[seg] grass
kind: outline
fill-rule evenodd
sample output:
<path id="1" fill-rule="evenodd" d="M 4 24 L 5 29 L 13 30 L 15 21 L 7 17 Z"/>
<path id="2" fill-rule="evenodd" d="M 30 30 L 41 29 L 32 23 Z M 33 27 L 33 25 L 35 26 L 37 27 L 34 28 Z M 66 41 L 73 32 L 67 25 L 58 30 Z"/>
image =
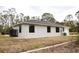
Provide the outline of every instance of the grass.
<path id="1" fill-rule="evenodd" d="M 14 39 L 14 37 L 2 36 L 0 36 L 0 40 L 10 40 Z"/>
<path id="2" fill-rule="evenodd" d="M 38 51 L 35 51 L 35 53 L 79 53 L 79 45 L 76 45 L 75 42 L 72 42 L 70 43 L 56 47 L 52 48 L 50 48 Z M 34 52 L 33 51 L 33 53 L 34 53 Z"/>
<path id="3" fill-rule="evenodd" d="M 38 48 L 44 47 L 44 45 L 33 45 L 32 47 L 33 49 Z"/>
<path id="4" fill-rule="evenodd" d="M 78 33 L 77 39 L 75 43 L 78 45 L 79 45 L 79 35 Z"/>
<path id="5" fill-rule="evenodd" d="M 78 35 L 79 33 L 77 32 L 70 32 L 70 35 Z"/>
<path id="6" fill-rule="evenodd" d="M 43 47 L 52 45 L 60 43 L 69 41 L 77 39 L 76 38 L 76 36 L 60 36 L 52 37 L 38 38 L 24 39 L 16 39 L 12 37 L 8 37 L 0 36 L 0 52 L 21 52 L 34 49 Z"/>

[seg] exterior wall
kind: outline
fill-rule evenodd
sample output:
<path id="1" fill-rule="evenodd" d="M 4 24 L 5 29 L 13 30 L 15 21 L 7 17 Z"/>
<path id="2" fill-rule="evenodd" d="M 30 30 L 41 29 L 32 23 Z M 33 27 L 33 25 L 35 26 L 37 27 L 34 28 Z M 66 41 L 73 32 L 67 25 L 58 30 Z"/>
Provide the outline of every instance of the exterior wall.
<path id="1" fill-rule="evenodd" d="M 69 35 L 69 27 L 65 27 L 65 28 L 64 32 L 68 34 L 66 35 Z"/>
<path id="2" fill-rule="evenodd" d="M 27 36 L 30 37 L 46 37 L 55 36 L 59 36 L 60 34 L 61 33 L 57 33 L 56 34 L 55 29 L 54 27 L 51 27 L 51 32 L 49 33 L 47 33 L 47 26 L 35 26 L 35 33 L 29 33 L 29 31 Z"/>
<path id="3" fill-rule="evenodd" d="M 60 31 L 59 33 L 56 33 L 56 27 L 51 27 L 51 32 L 49 33 L 47 33 L 47 26 L 36 26 L 35 24 L 35 32 L 33 33 L 29 33 L 29 25 L 23 25 L 22 24 L 21 29 L 22 30 L 20 34 L 18 30 L 18 36 L 21 37 L 32 38 L 45 37 L 58 36 L 62 35 L 62 31 L 61 30 L 63 28 L 60 28 Z M 68 35 L 69 31 L 68 33 L 68 28 L 65 28 L 65 31 Z M 14 29 L 18 29 L 19 31 L 19 27 L 14 27 Z"/>

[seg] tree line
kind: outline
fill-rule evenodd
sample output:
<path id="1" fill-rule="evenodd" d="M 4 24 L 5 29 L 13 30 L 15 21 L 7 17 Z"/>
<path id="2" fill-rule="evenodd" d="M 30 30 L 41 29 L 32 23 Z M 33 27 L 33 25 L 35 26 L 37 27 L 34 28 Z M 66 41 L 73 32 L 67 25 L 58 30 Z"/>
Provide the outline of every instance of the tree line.
<path id="1" fill-rule="evenodd" d="M 20 14 L 17 13 L 15 8 L 10 8 L 12 9 L 4 10 L 1 12 L 0 13 L 0 31 L 2 34 L 7 33 L 9 33 L 9 31 L 12 27 L 14 25 L 19 23 L 26 22 L 30 20 L 34 20 L 43 21 L 50 21 L 55 22 L 55 20 L 53 16 L 53 14 L 48 13 L 44 13 L 41 17 L 43 18 L 41 18 L 38 16 L 32 16 L 32 17 L 24 15 L 23 13 L 18 13 Z"/>
<path id="2" fill-rule="evenodd" d="M 19 23 L 26 22 L 30 20 L 44 21 L 49 21 L 53 23 L 59 23 L 63 25 L 69 26 L 70 28 L 70 32 L 79 32 L 79 31 L 78 27 L 79 29 L 79 12 L 78 10 L 75 14 L 75 16 L 78 20 L 78 21 L 73 21 L 73 16 L 70 14 L 65 17 L 64 21 L 60 22 L 59 22 L 54 18 L 53 14 L 49 13 L 44 13 L 41 15 L 41 19 L 39 16 L 34 16 L 30 17 L 32 16 L 27 16 L 22 13 L 20 13 L 18 14 L 15 8 L 10 8 L 12 9 L 4 10 L 1 12 L 0 13 L 0 31 L 2 34 L 9 33 L 9 31 L 12 27 L 14 25 Z"/>
<path id="3" fill-rule="evenodd" d="M 75 14 L 76 19 L 74 21 L 73 16 L 72 14 L 67 15 L 64 20 L 65 21 L 61 22 L 63 24 L 70 27 L 69 31 L 72 32 L 79 32 L 79 12 L 78 10 Z"/>

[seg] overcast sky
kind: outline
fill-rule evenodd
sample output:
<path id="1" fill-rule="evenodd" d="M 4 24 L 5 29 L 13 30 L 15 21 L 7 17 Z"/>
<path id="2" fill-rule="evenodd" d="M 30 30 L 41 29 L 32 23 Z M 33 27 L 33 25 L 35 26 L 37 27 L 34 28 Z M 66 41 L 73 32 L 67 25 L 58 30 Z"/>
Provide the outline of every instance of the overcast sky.
<path id="1" fill-rule="evenodd" d="M 44 13 L 46 12 L 51 13 L 54 15 L 55 19 L 59 21 L 63 21 L 63 19 L 64 19 L 66 15 L 71 14 L 74 16 L 75 15 L 75 11 L 76 13 L 79 9 L 79 1 L 77 0 L 0 0 L 0 4 L 1 8 L 0 7 L 1 10 L 7 8 L 16 8 L 16 10 L 19 14 L 20 12 L 26 14 L 24 15 L 35 16 L 40 16 Z"/>

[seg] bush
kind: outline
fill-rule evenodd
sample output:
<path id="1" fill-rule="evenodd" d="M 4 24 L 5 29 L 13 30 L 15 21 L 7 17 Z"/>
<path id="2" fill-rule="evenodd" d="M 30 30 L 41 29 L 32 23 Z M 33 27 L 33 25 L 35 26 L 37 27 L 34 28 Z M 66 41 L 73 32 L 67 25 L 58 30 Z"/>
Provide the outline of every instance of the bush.
<path id="1" fill-rule="evenodd" d="M 9 34 L 11 28 L 12 30 L 12 27 L 11 27 L 4 27 L 6 28 L 2 29 L 1 33 L 2 35 L 7 34 Z"/>
<path id="2" fill-rule="evenodd" d="M 79 33 L 77 37 L 76 44 L 78 44 L 79 46 Z"/>
<path id="3" fill-rule="evenodd" d="M 66 34 L 68 33 L 63 33 L 64 36 L 68 35 Z"/>
<path id="4" fill-rule="evenodd" d="M 0 34 L 2 32 L 3 28 L 4 27 L 0 25 Z"/>

